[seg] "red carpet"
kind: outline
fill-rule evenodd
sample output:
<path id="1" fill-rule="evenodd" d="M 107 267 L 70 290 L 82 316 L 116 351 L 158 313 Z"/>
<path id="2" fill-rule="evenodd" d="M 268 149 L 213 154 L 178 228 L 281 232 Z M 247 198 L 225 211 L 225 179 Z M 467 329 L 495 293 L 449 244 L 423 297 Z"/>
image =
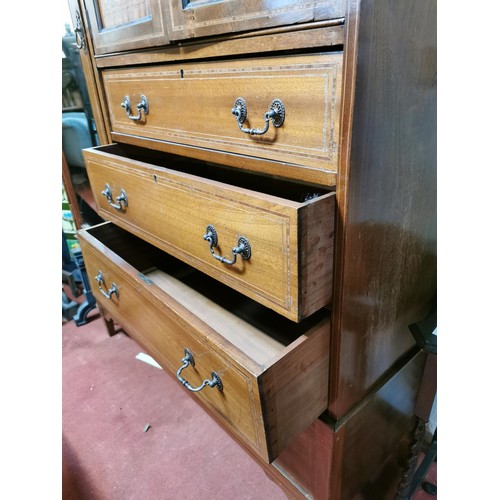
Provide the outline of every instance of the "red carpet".
<path id="1" fill-rule="evenodd" d="M 185 392 L 184 388 L 161 370 L 134 358 L 142 350 L 134 341 L 122 333 L 109 337 L 103 321 L 95 310 L 89 314 L 90 323 L 77 328 L 72 320 L 63 325 L 63 407 L 62 425 L 63 437 L 63 499 L 121 500 L 178 499 L 286 499 L 285 494 L 264 472 Z M 148 423 L 151 428 L 143 432 Z"/>

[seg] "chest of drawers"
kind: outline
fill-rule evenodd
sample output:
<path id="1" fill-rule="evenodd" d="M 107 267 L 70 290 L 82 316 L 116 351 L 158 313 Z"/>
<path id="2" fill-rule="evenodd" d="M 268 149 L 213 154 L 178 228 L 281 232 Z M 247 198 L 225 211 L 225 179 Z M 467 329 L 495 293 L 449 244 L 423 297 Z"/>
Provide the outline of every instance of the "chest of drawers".
<path id="1" fill-rule="evenodd" d="M 102 146 L 84 151 L 86 170 L 103 224 L 80 232 L 79 237 L 94 293 L 103 311 L 119 323 L 274 477 L 285 478 L 289 497 L 354 498 L 369 487 L 380 497 L 395 495 L 412 427 L 413 410 L 422 361 L 407 325 L 427 315 L 435 300 L 435 5 L 430 0 L 397 4 L 384 0 L 201 2 L 184 0 L 102 3 L 97 0 L 70 0 L 70 8 L 80 23 L 77 34 Z"/>

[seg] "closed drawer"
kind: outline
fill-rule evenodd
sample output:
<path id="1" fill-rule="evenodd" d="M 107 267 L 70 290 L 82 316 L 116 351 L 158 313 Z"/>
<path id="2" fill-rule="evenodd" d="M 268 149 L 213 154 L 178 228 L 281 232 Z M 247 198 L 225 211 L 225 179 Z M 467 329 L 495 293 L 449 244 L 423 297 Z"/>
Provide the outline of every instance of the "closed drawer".
<path id="1" fill-rule="evenodd" d="M 103 70 L 102 75 L 109 109 L 113 140 L 125 142 L 238 167 L 325 185 L 334 185 L 337 173 L 342 70 L 342 52 L 318 54 L 165 65 Z M 271 110 L 277 114 L 268 121 L 269 129 L 262 135 L 246 133 L 240 129 L 262 131 L 266 129 L 265 114 Z M 143 97 L 147 100 L 147 112 L 136 110 Z M 127 96 L 130 110 L 123 103 Z M 233 111 L 241 116 L 239 121 Z"/>
<path id="2" fill-rule="evenodd" d="M 294 321 L 299 321 L 330 303 L 332 294 L 333 247 L 335 194 L 322 189 L 308 192 L 306 187 L 295 183 L 278 181 L 238 171 L 188 162 L 161 153 L 154 157 L 144 150 L 120 145 L 112 145 L 83 151 L 92 190 L 102 217 L 115 223 L 187 263 Z M 239 246 L 243 237 L 250 252 L 232 253 Z M 206 236 L 215 232 L 217 236 L 217 243 L 212 245 Z M 127 199 L 127 204 L 118 200 L 123 189 Z M 231 264 L 220 262 L 220 258 L 235 262 Z M 312 196 L 310 200 L 300 201 Z"/>
<path id="3" fill-rule="evenodd" d="M 79 238 L 94 296 L 124 328 L 166 371 L 176 375 L 182 385 L 223 425 L 266 461 L 272 461 L 288 443 L 327 408 L 327 398 L 330 320 L 326 311 L 322 311 L 300 324 L 293 323 L 177 260 L 109 222 L 77 233 Z M 190 391 L 203 385 L 203 380 L 218 381 L 220 387 L 207 385 L 197 392 Z M 186 349 L 191 353 L 194 364 L 185 361 Z"/>

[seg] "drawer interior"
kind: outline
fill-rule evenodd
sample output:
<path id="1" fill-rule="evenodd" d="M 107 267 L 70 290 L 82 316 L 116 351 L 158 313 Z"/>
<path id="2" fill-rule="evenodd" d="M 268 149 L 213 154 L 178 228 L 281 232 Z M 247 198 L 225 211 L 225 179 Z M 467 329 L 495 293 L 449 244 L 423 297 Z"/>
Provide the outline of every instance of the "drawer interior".
<path id="1" fill-rule="evenodd" d="M 225 285 L 153 246 L 109 222 L 86 230 L 88 233 L 142 274 L 144 280 L 151 281 L 217 332 L 261 367 L 265 368 L 288 346 L 329 315 L 329 311 L 322 309 L 301 322 L 296 323 L 263 306 Z"/>
<path id="2" fill-rule="evenodd" d="M 216 164 L 190 159 L 177 155 L 164 153 L 126 144 L 116 143 L 111 145 L 107 145 L 94 148 L 95 151 L 106 153 L 160 167 L 235 186 L 241 188 L 289 200 L 301 204 L 312 196 L 317 197 L 330 193 L 332 191 L 316 185 L 300 183 L 284 179 L 280 177 L 252 173 Z"/>

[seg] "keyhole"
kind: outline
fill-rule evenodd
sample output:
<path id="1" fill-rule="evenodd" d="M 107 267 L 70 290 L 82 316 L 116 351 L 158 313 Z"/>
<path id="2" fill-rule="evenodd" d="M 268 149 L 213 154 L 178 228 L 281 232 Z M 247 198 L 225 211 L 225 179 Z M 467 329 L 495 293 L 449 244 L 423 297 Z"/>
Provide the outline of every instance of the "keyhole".
<path id="1" fill-rule="evenodd" d="M 184 77 L 184 71 L 182 68 L 180 71 L 180 76 L 182 80 Z"/>

